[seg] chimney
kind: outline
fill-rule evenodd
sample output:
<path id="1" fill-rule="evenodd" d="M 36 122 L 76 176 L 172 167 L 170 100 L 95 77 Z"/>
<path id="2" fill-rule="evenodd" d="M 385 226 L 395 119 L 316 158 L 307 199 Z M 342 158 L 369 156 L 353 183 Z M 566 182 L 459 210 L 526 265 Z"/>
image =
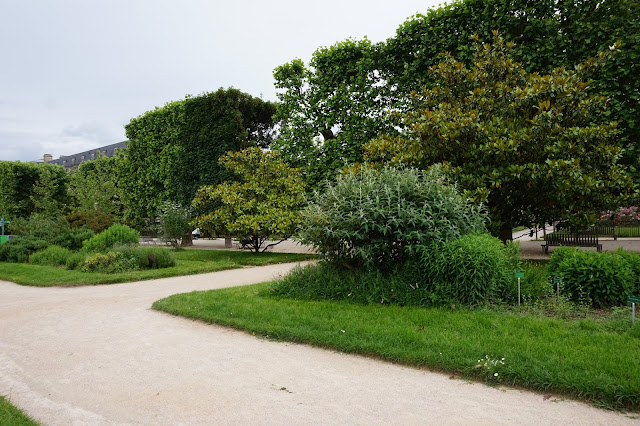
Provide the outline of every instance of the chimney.
<path id="1" fill-rule="evenodd" d="M 47 163 L 53 160 L 53 156 L 50 154 L 44 154 L 43 159 L 44 163 Z"/>

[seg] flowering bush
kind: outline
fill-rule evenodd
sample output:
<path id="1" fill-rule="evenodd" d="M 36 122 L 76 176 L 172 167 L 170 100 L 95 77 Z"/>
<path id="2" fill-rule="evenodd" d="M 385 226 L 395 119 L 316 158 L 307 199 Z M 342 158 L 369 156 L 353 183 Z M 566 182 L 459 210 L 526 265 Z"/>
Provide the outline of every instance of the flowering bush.
<path id="1" fill-rule="evenodd" d="M 603 222 L 607 223 L 612 222 L 616 225 L 623 223 L 636 222 L 640 222 L 640 213 L 637 206 L 632 206 L 630 207 L 620 207 L 617 211 L 613 212 L 607 212 L 603 213 L 600 217 L 599 222 Z"/>

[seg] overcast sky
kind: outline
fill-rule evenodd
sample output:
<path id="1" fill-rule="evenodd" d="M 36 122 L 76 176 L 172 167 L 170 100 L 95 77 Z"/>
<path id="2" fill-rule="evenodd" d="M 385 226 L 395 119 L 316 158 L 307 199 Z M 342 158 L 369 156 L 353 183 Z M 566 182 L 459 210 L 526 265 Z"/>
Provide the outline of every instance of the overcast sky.
<path id="1" fill-rule="evenodd" d="M 393 36 L 399 25 L 416 13 L 426 13 L 429 8 L 438 6 L 439 0 L 327 0 L 307 3 L 299 0 L 229 0 L 224 2 L 213 0 L 56 0 L 0 0 L 0 160 L 34 161 L 49 153 L 56 158 L 124 140 L 124 126 L 130 119 L 169 101 L 182 99 L 187 94 L 196 94 L 231 87 L 268 100 L 276 100 L 272 74 L 274 68 L 297 57 L 307 62 L 317 47 L 330 45 L 350 37 L 360 39 L 366 36 L 375 43 Z"/>

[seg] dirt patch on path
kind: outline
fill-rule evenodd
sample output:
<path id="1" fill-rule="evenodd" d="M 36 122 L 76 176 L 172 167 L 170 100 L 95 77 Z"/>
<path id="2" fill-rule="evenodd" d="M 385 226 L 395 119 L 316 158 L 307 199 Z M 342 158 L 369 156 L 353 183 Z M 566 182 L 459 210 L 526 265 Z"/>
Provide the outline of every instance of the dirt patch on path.
<path id="1" fill-rule="evenodd" d="M 488 387 L 481 384 L 449 379 L 448 376 L 301 345 L 265 341 L 238 331 L 170 316 L 150 309 L 152 302 L 170 294 L 260 282 L 287 272 L 293 265 L 273 265 L 263 267 L 116 285 L 67 288 L 33 288 L 0 281 L 0 392 L 40 422 L 53 425 L 172 424 L 202 425 L 209 424 L 593 424 L 640 424 L 620 413 L 604 411 L 573 401 L 561 401 L 531 392 Z"/>

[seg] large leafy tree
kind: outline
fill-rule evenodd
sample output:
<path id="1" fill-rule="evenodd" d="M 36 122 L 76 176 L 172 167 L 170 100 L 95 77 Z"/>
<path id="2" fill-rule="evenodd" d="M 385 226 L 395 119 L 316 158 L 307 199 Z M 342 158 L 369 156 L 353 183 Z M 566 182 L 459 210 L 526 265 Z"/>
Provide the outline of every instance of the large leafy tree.
<path id="1" fill-rule="evenodd" d="M 223 235 L 234 235 L 237 239 L 246 241 L 252 250 L 256 252 L 263 251 L 291 236 L 300 221 L 300 210 L 306 203 L 303 183 L 298 171 L 288 166 L 279 156 L 277 152 L 264 152 L 256 147 L 238 152 L 231 152 L 220 158 L 220 163 L 235 174 L 236 180 L 215 186 L 211 185 L 200 187 L 192 203 L 196 209 L 207 212 L 195 218 L 193 225 L 209 231 Z M 265 246 L 266 239 L 279 241 Z"/>
<path id="2" fill-rule="evenodd" d="M 129 143 L 122 169 L 121 181 L 127 207 L 126 219 L 139 226 L 145 218 L 153 217 L 165 201 L 186 205 L 190 203 L 199 187 L 203 185 L 215 185 L 232 178 L 232 174 L 218 164 L 218 157 L 229 151 L 237 151 L 250 146 L 268 147 L 273 137 L 275 104 L 251 96 L 236 89 L 230 88 L 195 96 L 188 96 L 183 100 L 171 102 L 162 107 L 145 113 L 134 119 L 125 127 Z"/>
<path id="3" fill-rule="evenodd" d="M 395 36 L 374 46 L 367 41 L 348 40 L 317 51 L 308 66 L 296 60 L 277 68 L 274 73 L 281 103 L 279 111 L 284 122 L 282 138 L 278 147 L 290 163 L 301 168 L 308 183 L 316 186 L 325 178 L 333 178 L 336 170 L 346 163 L 359 160 L 361 146 L 374 136 L 375 131 L 389 133 L 394 123 L 384 117 L 388 111 L 409 111 L 412 107 L 410 93 L 435 84 L 432 75 L 423 71 L 439 62 L 441 52 L 449 51 L 466 66 L 472 65 L 474 50 L 466 41 L 477 32 L 481 40 L 491 41 L 491 30 L 498 29 L 505 39 L 517 43 L 510 55 L 528 72 L 550 73 L 555 67 L 583 62 L 617 41 L 621 42 L 619 54 L 600 69 L 599 77 L 592 85 L 593 92 L 610 97 L 605 114 L 619 123 L 616 144 L 624 148 L 622 161 L 629 166 L 636 179 L 640 181 L 640 170 L 638 166 L 640 131 L 640 21 L 640 3 L 636 0 L 462 0 L 413 16 L 398 28 Z M 332 129 L 333 139 L 321 136 L 326 128 Z"/>
<path id="4" fill-rule="evenodd" d="M 602 53 L 571 70 L 561 67 L 546 75 L 526 72 L 522 65 L 511 58 L 509 52 L 514 48 L 513 43 L 505 43 L 496 31 L 493 45 L 475 43 L 474 65 L 468 68 L 448 53 L 443 54 L 441 63 L 428 69 L 436 85 L 414 94 L 414 110 L 401 115 L 402 124 L 408 129 L 404 135 L 382 137 L 367 144 L 365 150 L 370 161 L 415 166 L 424 168 L 439 162 L 458 182 L 469 198 L 486 204 L 489 210 L 493 232 L 504 240 L 510 239 L 512 228 L 519 225 L 530 226 L 564 218 L 579 228 L 593 223 L 596 214 L 605 209 L 615 207 L 624 195 L 629 196 L 633 190 L 632 179 L 618 162 L 623 150 L 615 144 L 618 123 L 605 119 L 607 97 L 591 95 L 588 90 L 594 83 L 586 77 L 605 62 L 611 53 Z"/>
<path id="5" fill-rule="evenodd" d="M 385 91 L 386 87 L 380 86 L 375 63 L 378 48 L 366 39 L 361 41 L 347 40 L 330 47 L 322 47 L 315 51 L 308 67 L 299 58 L 278 67 L 274 71 L 275 85 L 279 91 L 278 118 L 281 122 L 280 138 L 275 145 L 290 164 L 302 168 L 306 184 L 317 188 L 324 180 L 333 178 L 337 171 L 350 164 L 362 161 L 361 145 L 383 131 L 389 132 L 393 129 L 384 118 L 385 110 L 379 94 Z"/>
<path id="6" fill-rule="evenodd" d="M 124 158 L 118 156 L 112 157 L 101 156 L 94 160 L 81 163 L 77 169 L 71 173 L 70 192 L 75 201 L 75 212 L 88 212 L 96 210 L 105 214 L 114 216 L 118 218 L 122 216 L 124 209 L 122 191 L 119 186 L 120 167 Z"/>

